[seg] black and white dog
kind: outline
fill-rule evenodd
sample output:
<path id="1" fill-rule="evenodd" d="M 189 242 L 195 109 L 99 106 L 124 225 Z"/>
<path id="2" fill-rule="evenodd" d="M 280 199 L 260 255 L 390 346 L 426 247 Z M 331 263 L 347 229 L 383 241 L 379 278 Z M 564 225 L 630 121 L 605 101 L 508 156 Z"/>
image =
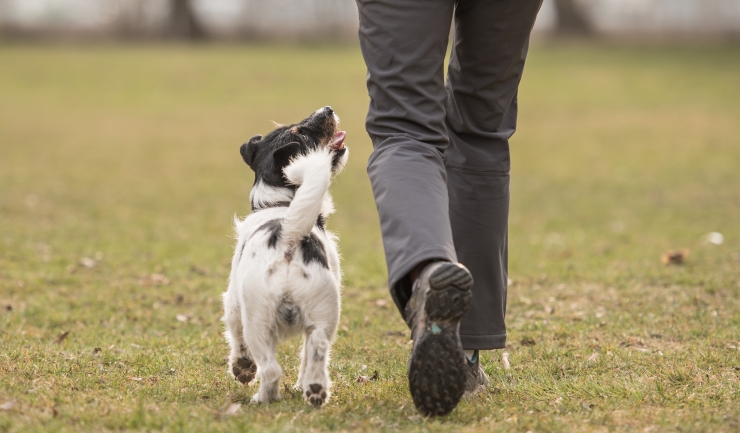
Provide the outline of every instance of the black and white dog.
<path id="1" fill-rule="evenodd" d="M 228 289 L 223 295 L 225 335 L 230 347 L 229 370 L 240 383 L 249 384 L 258 375 L 260 382 L 259 391 L 252 397 L 253 402 L 270 402 L 280 399 L 279 383 L 282 371 L 276 359 L 276 346 L 279 340 L 299 333 L 303 334 L 304 342 L 296 387 L 301 389 L 306 401 L 318 407 L 329 399 L 331 383 L 328 372 L 329 352 L 339 322 L 341 273 L 335 235 L 325 229 L 326 217 L 333 212 L 333 204 L 328 190 L 332 177 L 345 167 L 349 151 L 344 145 L 345 132 L 338 130 L 339 119 L 329 106 L 318 110 L 300 123 L 279 127 L 264 137 L 257 135 L 241 146 L 240 152 L 244 160 L 255 173 L 255 182 L 250 194 L 252 213 L 242 221 L 235 220 L 237 240 Z"/>

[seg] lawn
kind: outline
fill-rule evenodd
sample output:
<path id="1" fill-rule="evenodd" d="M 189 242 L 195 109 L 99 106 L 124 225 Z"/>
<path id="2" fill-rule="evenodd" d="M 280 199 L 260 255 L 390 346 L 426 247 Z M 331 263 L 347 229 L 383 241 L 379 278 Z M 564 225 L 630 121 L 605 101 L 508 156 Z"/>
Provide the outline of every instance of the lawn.
<path id="1" fill-rule="evenodd" d="M 357 46 L 3 45 L 0 55 L 0 432 L 155 431 L 450 431 L 739 431 L 740 419 L 740 47 L 627 47 L 571 43 L 533 47 L 521 87 L 519 131 L 512 140 L 512 203 L 510 227 L 509 369 L 503 367 L 501 350 L 483 354 L 484 367 L 492 379 L 491 389 L 467 400 L 445 419 L 423 419 L 414 410 L 405 379 L 405 365 L 410 345 L 406 329 L 387 295 L 382 245 L 365 166 L 371 145 L 363 127 L 367 102 L 364 65 Z M 225 289 L 232 249 L 231 217 L 248 213 L 251 173 L 238 155 L 238 146 L 250 136 L 271 130 L 271 121 L 290 123 L 329 103 L 342 118 L 352 152 L 349 165 L 333 188 L 338 211 L 327 224 L 340 235 L 345 275 L 342 320 L 331 363 L 335 392 L 329 405 L 316 411 L 286 388 L 283 401 L 265 407 L 248 404 L 255 389 L 242 388 L 226 374 L 220 296 Z M 286 385 L 295 381 L 299 340 L 281 345 L 280 356 Z M 684 265 L 663 266 L 661 254 L 680 247 L 690 250 Z M 707 242 L 709 232 L 723 233 L 722 244 Z"/>

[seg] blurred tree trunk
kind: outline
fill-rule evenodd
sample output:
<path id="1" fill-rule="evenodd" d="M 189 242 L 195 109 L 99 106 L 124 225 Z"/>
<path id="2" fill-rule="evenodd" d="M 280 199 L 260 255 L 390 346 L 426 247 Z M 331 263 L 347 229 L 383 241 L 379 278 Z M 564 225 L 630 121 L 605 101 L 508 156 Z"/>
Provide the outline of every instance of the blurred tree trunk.
<path id="1" fill-rule="evenodd" d="M 166 31 L 166 36 L 177 39 L 198 40 L 206 39 L 207 35 L 199 21 L 195 13 L 189 0 L 169 0 L 170 4 L 170 13 Z"/>
<path id="2" fill-rule="evenodd" d="M 10 12 L 10 7 L 9 0 L 0 0 L 0 34 L 9 26 L 7 22 L 9 18 L 8 16 Z"/>
<path id="3" fill-rule="evenodd" d="M 594 34 L 593 27 L 590 20 L 576 0 L 555 0 L 555 5 L 557 13 L 557 22 L 556 33 L 560 35 L 571 36 L 589 36 Z"/>

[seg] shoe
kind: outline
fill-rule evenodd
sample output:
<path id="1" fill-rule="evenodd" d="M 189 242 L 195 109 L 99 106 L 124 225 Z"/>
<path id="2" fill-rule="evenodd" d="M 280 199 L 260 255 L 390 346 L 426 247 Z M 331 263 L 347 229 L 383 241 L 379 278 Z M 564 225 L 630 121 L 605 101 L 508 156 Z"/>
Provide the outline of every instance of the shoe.
<path id="1" fill-rule="evenodd" d="M 408 366 L 409 387 L 416 408 L 425 416 L 433 416 L 446 415 L 457 406 L 466 388 L 468 368 L 459 335 L 459 322 L 470 306 L 472 299 L 473 278 L 468 270 L 461 264 L 448 262 L 435 262 L 425 267 L 414 286 L 414 290 L 405 310 L 407 322 L 411 329 L 413 344 Z"/>
<path id="2" fill-rule="evenodd" d="M 490 384 L 490 380 L 480 365 L 478 352 L 477 349 L 474 353 L 472 360 L 466 358 L 467 368 L 468 366 L 464 397 L 475 395 L 480 391 L 487 388 Z"/>

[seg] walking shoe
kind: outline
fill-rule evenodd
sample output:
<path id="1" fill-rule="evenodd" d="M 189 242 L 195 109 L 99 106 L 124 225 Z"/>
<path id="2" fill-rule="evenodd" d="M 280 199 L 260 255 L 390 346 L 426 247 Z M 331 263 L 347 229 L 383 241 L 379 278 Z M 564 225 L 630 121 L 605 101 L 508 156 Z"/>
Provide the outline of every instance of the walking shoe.
<path id="1" fill-rule="evenodd" d="M 466 358 L 467 366 L 468 367 L 467 374 L 464 397 L 471 396 L 488 387 L 490 383 L 490 380 L 483 369 L 480 365 L 478 351 L 476 350 L 473 355 L 473 360 Z"/>
<path id="2" fill-rule="evenodd" d="M 459 321 L 471 305 L 473 280 L 469 271 L 462 264 L 447 262 L 435 262 L 425 267 L 415 284 L 413 293 L 406 307 L 406 319 L 411 329 L 413 344 L 408 366 L 408 375 L 410 391 L 416 408 L 425 416 L 445 415 L 452 411 L 459 402 L 466 388 L 468 369 L 459 334 Z"/>

